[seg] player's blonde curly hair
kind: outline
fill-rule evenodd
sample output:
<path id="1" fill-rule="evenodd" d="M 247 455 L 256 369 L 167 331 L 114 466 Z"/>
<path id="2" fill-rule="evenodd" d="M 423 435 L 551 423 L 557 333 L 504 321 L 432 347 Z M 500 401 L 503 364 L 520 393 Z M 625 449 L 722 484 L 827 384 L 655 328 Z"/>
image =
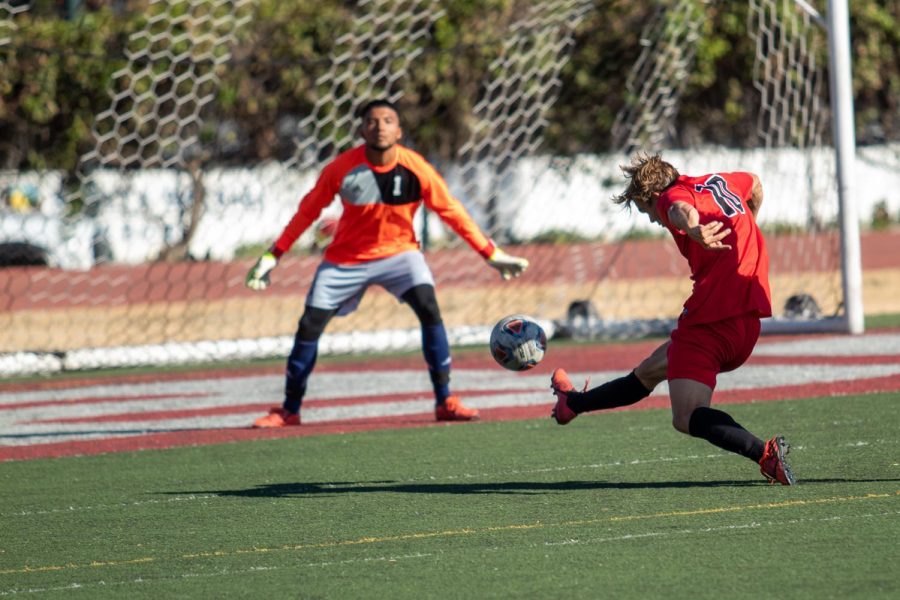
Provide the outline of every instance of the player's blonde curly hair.
<path id="1" fill-rule="evenodd" d="M 651 155 L 644 153 L 639 153 L 632 157 L 630 165 L 620 167 L 626 177 L 630 179 L 629 185 L 623 193 L 613 197 L 614 203 L 628 205 L 633 202 L 638 202 L 642 204 L 647 204 L 651 201 L 653 192 L 661 192 L 671 185 L 679 176 L 679 172 L 670 163 L 663 161 L 659 154 Z"/>

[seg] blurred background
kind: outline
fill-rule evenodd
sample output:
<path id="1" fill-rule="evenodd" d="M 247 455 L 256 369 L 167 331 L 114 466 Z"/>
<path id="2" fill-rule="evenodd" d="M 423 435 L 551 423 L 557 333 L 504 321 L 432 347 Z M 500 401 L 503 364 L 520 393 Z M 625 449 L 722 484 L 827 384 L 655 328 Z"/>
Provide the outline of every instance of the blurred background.
<path id="1" fill-rule="evenodd" d="M 767 193 L 760 221 L 771 247 L 773 294 L 779 319 L 812 324 L 840 316 L 844 308 L 828 46 L 826 2 L 675 0 L 643 3 L 595 0 L 352 0 L 0 0 L 0 372 L 13 373 L 272 356 L 287 353 L 309 282 L 341 208 L 336 201 L 281 263 L 266 294 L 254 294 L 243 288 L 244 273 L 284 227 L 325 161 L 356 143 L 356 110 L 370 98 L 387 97 L 400 106 L 406 143 L 434 163 L 481 226 L 506 250 L 529 257 L 533 266 L 521 279 L 505 284 L 423 208 L 417 217 L 418 234 L 437 280 L 440 299 L 453 344 L 484 343 L 491 325 L 507 313 L 530 313 L 558 337 L 635 337 L 667 333 L 691 289 L 685 263 L 661 231 L 609 201 L 625 185 L 619 168 L 635 151 L 660 152 L 684 174 L 746 169 L 760 174 Z M 861 227 L 866 314 L 900 313 L 900 6 L 896 1 L 856 0 L 849 5 L 856 152 L 851 193 Z M 414 316 L 388 295 L 372 289 L 358 312 L 329 326 L 322 352 L 359 352 L 417 347 L 419 334 Z"/>

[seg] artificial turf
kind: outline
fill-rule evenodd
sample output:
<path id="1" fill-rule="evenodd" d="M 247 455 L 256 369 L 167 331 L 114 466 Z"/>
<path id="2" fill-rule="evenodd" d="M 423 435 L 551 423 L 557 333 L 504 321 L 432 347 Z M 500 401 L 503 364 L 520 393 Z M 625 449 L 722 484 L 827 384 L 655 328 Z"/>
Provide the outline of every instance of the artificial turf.
<path id="1" fill-rule="evenodd" d="M 740 423 L 763 437 L 782 432 L 794 446 L 790 457 L 800 484 L 792 488 L 766 485 L 754 464 L 672 430 L 667 410 L 632 411 L 583 416 L 564 428 L 543 420 L 445 425 L 416 429 L 247 442 L 166 450 L 0 463 L 0 595 L 30 592 L 29 597 L 103 598 L 222 597 L 361 598 L 609 597 L 734 598 L 892 598 L 900 596 L 897 541 L 900 537 L 900 393 L 730 405 L 726 408 Z"/>

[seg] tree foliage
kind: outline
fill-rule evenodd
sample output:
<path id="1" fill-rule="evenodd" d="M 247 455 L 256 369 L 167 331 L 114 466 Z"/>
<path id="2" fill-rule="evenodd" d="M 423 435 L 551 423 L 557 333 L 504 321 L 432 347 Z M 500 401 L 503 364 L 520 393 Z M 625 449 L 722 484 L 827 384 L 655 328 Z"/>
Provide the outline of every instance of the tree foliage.
<path id="1" fill-rule="evenodd" d="M 0 169 L 75 168 L 79 156 L 92 146 L 90 127 L 96 114 L 110 107 L 109 88 L 115 71 L 127 64 L 128 34 L 140 26 L 146 0 L 86 2 L 77 17 L 65 19 L 56 9 L 59 3 L 36 1 L 33 10 L 16 16 L 8 44 L 0 45 Z M 337 37 L 348 28 L 354 3 L 349 0 L 259 0 L 254 16 L 241 33 L 227 68 L 221 70 L 217 96 L 204 115 L 204 136 L 216 149 L 212 161 L 245 164 L 292 155 L 291 124 L 310 113 L 317 99 L 316 79 L 327 70 Z M 525 7 L 522 0 L 445 0 L 446 15 L 434 25 L 426 50 L 417 60 L 403 85 L 406 128 L 418 148 L 435 157 L 450 158 L 466 137 L 468 122 L 483 75 L 503 44 L 507 24 Z M 611 124 L 624 102 L 623 81 L 641 48 L 640 32 L 654 9 L 652 3 L 596 0 L 596 8 L 578 28 L 573 54 L 563 70 L 559 98 L 548 117 L 546 149 L 559 154 L 607 151 Z M 687 145 L 699 140 L 738 146 L 747 144 L 746 133 L 754 129 L 748 104 L 755 101 L 746 76 L 753 63 L 753 45 L 745 33 L 747 3 L 712 2 L 677 121 L 678 142 Z M 856 0 L 850 3 L 857 135 L 861 144 L 900 139 L 900 4 L 895 0 Z M 225 124 L 229 139 L 221 139 Z"/>

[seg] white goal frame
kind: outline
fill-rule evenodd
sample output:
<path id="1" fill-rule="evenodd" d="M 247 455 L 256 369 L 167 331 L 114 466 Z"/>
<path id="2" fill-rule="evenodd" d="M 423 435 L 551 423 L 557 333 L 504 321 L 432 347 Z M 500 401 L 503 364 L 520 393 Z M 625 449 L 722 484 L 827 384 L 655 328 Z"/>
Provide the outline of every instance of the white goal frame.
<path id="1" fill-rule="evenodd" d="M 829 79 L 832 113 L 832 128 L 835 152 L 835 163 L 840 234 L 841 276 L 844 310 L 840 316 L 818 320 L 782 321 L 775 319 L 763 321 L 763 333 L 841 332 L 857 335 L 865 332 L 864 321 L 862 271 L 859 219 L 852 188 L 856 150 L 850 48 L 849 12 L 847 0 L 828 0 L 828 10 L 826 18 L 804 0 L 791 0 L 809 15 L 813 21 L 827 32 L 829 55 Z"/>
<path id="2" fill-rule="evenodd" d="M 841 239 L 842 282 L 845 307 L 843 318 L 845 331 L 852 334 L 862 334 L 864 330 L 864 316 L 862 294 L 862 272 L 859 221 L 853 197 L 852 182 L 856 151 L 850 49 L 849 12 L 847 0 L 829 0 L 827 25 L 829 44 L 830 85 L 834 117 L 833 125 L 836 160 Z"/>

